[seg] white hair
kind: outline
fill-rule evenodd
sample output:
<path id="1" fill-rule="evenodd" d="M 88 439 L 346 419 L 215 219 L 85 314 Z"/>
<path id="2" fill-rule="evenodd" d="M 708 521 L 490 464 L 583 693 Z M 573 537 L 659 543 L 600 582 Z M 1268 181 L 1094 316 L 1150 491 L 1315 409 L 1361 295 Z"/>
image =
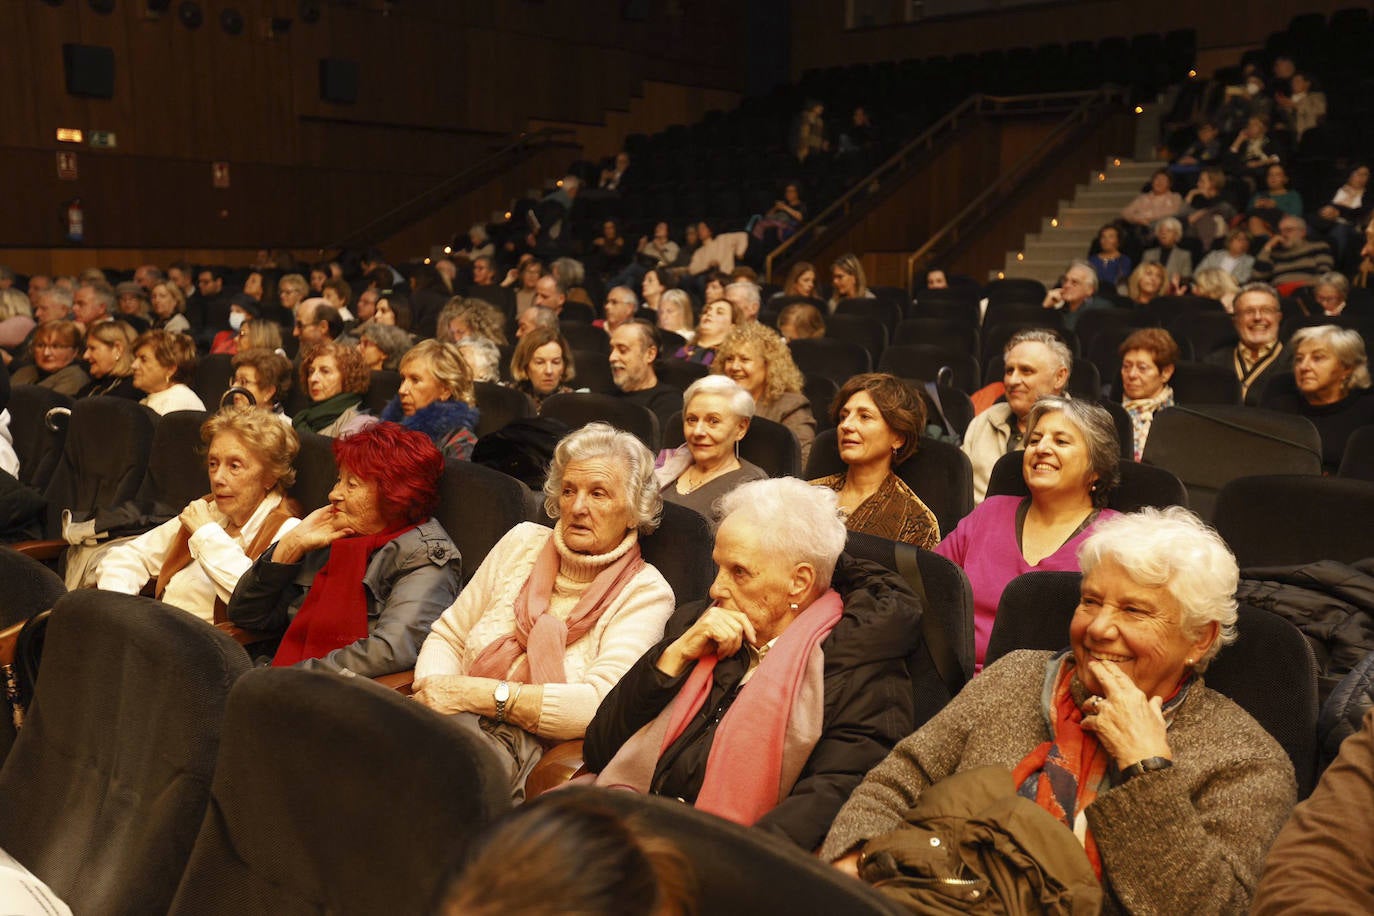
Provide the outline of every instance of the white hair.
<path id="1" fill-rule="evenodd" d="M 1177 219 L 1173 217 L 1166 217 L 1156 222 L 1154 228 L 1156 235 L 1162 229 L 1170 229 L 1181 236 L 1183 231 L 1181 222 Z"/>
<path id="2" fill-rule="evenodd" d="M 725 376 L 712 374 L 696 380 L 685 390 L 683 398 L 683 407 L 685 412 L 696 395 L 705 393 L 722 394 L 728 397 L 731 412 L 738 416 L 751 419 L 755 414 L 756 406 L 753 397 L 744 389 L 731 379 Z"/>
<path id="3" fill-rule="evenodd" d="M 757 307 L 761 305 L 761 298 L 760 287 L 754 283 L 747 280 L 738 280 L 728 284 L 724 289 L 724 294 L 728 297 L 731 291 L 735 291 L 742 292 L 746 300 Z"/>
<path id="4" fill-rule="evenodd" d="M 464 355 L 471 359 L 474 381 L 498 382 L 500 377 L 499 365 L 500 353 L 496 345 L 489 339 L 482 337 L 468 337 L 454 344 L 460 352 L 468 351 Z"/>
<path id="5" fill-rule="evenodd" d="M 593 422 L 568 434 L 559 442 L 543 488 L 545 511 L 552 520 L 559 518 L 559 498 L 562 491 L 564 471 L 571 462 L 610 458 L 622 463 L 626 472 L 623 478 L 626 496 L 634 513 L 639 533 L 645 536 L 655 531 L 661 522 L 663 504 L 659 486 L 654 474 L 654 458 L 645 445 L 634 435 L 601 422 Z"/>
<path id="6" fill-rule="evenodd" d="M 838 510 L 838 494 L 830 488 L 813 486 L 796 478 L 782 477 L 744 483 L 720 498 L 716 509 L 723 522 L 736 515 L 753 530 L 766 533 L 771 552 L 791 563 L 808 563 L 815 569 L 818 584 L 829 585 L 837 561 L 846 544 L 847 530 Z"/>
<path id="7" fill-rule="evenodd" d="M 1021 344 L 1033 342 L 1039 343 L 1047 347 L 1062 367 L 1071 372 L 1073 360 L 1072 352 L 1062 339 L 1048 329 L 1038 328 L 1028 328 L 1017 332 L 1010 337 L 1004 347 L 1003 354 L 1004 358 L 1013 349 Z"/>
<path id="8" fill-rule="evenodd" d="M 1342 366 L 1352 372 L 1346 382 L 1346 389 L 1370 388 L 1371 381 L 1364 339 L 1357 331 L 1332 325 L 1319 325 L 1301 328 L 1294 333 L 1289 344 L 1295 354 L 1302 345 L 1310 341 L 1325 346 L 1330 349 Z"/>
<path id="9" fill-rule="evenodd" d="M 1195 670 L 1201 672 L 1222 646 L 1236 641 L 1237 603 L 1234 596 L 1239 582 L 1238 562 L 1218 533 L 1185 508 L 1174 506 L 1161 509 L 1149 508 L 1100 522 L 1078 550 L 1078 564 L 1086 577 L 1103 561 L 1116 562 L 1139 586 L 1164 588 L 1178 602 L 1181 611 L 1180 626 L 1189 638 L 1197 638 L 1209 624 L 1216 623 L 1220 629 L 1203 659 L 1196 660 Z"/>
<path id="10" fill-rule="evenodd" d="M 1086 271 L 1088 282 L 1092 290 L 1096 292 L 1099 286 L 1099 279 L 1096 270 L 1088 261 L 1080 259 L 1072 260 L 1065 272 L 1067 276 L 1068 271 L 1077 268 Z"/>

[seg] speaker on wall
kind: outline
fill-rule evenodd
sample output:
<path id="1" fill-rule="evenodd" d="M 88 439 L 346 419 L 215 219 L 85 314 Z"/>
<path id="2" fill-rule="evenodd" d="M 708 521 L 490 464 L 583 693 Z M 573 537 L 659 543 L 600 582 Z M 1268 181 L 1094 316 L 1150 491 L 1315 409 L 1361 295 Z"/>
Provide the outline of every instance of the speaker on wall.
<path id="1" fill-rule="evenodd" d="M 357 100 L 359 67 L 356 61 L 326 58 L 320 60 L 320 97 L 322 101 L 339 104 L 355 104 Z"/>
<path id="2" fill-rule="evenodd" d="M 67 92 L 75 96 L 109 99 L 114 95 L 114 52 L 110 47 L 73 44 L 63 44 L 64 73 Z"/>

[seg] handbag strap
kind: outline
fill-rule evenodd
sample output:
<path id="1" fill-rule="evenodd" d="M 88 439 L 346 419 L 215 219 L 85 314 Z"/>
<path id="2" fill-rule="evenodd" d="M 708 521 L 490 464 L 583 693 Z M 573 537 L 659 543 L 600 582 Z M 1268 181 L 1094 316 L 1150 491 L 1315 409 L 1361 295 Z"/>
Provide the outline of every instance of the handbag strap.
<path id="1" fill-rule="evenodd" d="M 895 559 L 898 572 L 908 583 L 921 602 L 922 610 L 920 624 L 924 643 L 941 682 L 945 684 L 951 698 L 958 694 L 965 682 L 958 659 L 943 627 L 939 625 L 928 598 L 919 564 L 919 548 L 907 543 L 897 542 L 894 546 Z"/>

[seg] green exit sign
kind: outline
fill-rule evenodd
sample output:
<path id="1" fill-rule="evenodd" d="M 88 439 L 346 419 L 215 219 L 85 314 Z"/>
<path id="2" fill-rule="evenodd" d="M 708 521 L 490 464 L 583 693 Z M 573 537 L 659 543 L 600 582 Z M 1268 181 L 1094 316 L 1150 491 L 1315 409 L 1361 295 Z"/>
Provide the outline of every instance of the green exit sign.
<path id="1" fill-rule="evenodd" d="M 115 133 L 110 131 L 97 131 L 93 130 L 88 132 L 88 140 L 89 144 L 92 148 L 105 149 L 115 148 L 117 145 L 117 139 Z"/>

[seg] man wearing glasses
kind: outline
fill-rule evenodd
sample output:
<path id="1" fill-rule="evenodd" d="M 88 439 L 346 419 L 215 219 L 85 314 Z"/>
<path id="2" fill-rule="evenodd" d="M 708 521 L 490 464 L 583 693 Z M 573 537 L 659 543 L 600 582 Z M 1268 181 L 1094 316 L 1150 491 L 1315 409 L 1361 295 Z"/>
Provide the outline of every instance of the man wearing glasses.
<path id="1" fill-rule="evenodd" d="M 1205 362 L 1232 367 L 1240 383 L 1244 402 L 1250 406 L 1259 406 L 1264 387 L 1270 379 L 1291 371 L 1291 354 L 1279 339 L 1281 312 L 1278 294 L 1270 285 L 1259 282 L 1246 284 L 1234 300 L 1233 322 L 1240 340 L 1235 348 L 1218 351 L 1207 356 Z"/>

